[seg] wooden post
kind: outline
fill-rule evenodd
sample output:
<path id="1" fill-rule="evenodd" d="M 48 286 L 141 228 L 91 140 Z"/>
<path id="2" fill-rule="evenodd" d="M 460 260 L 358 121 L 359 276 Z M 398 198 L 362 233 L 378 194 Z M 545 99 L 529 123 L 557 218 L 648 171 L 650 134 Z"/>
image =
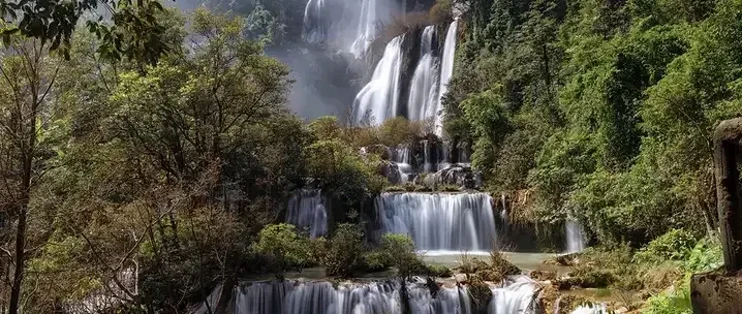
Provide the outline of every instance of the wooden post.
<path id="1" fill-rule="evenodd" d="M 742 137 L 742 117 L 721 122 L 714 132 L 714 162 L 717 196 L 717 206 L 724 258 L 725 268 L 728 273 L 734 273 L 742 269 L 742 210 L 740 210 L 739 172 L 737 166 L 737 159 Z"/>

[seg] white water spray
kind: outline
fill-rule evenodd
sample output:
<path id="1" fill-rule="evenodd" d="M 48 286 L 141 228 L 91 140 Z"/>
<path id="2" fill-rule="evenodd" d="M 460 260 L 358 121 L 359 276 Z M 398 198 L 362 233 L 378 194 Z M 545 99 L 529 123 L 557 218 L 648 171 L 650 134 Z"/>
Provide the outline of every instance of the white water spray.
<path id="1" fill-rule="evenodd" d="M 322 196 L 320 190 L 302 190 L 294 194 L 289 201 L 286 217 L 286 222 L 294 225 L 300 230 L 307 230 L 311 238 L 315 238 L 325 236 L 328 230 L 327 221 L 327 211 L 325 207 L 325 200 Z"/>
<path id="2" fill-rule="evenodd" d="M 433 193 L 382 193 L 376 200 L 377 215 L 382 227 L 381 233 L 388 233 L 407 234 L 412 238 L 418 250 L 438 252 L 443 251 L 491 251 L 496 233 L 490 196 L 484 193 L 441 194 Z"/>
<path id="3" fill-rule="evenodd" d="M 372 113 L 375 123 L 380 124 L 386 120 L 395 116 L 397 112 L 397 104 L 398 104 L 402 57 L 401 45 L 404 39 L 404 35 L 400 35 L 388 43 L 386 47 L 382 58 L 377 65 L 374 71 L 371 81 L 358 93 L 354 102 L 354 110 L 357 121 L 361 121 L 365 119 L 367 114 Z"/>
<path id="4" fill-rule="evenodd" d="M 402 314 L 402 305 L 400 297 L 400 284 L 396 282 L 344 283 L 335 286 L 329 282 L 268 281 L 270 282 L 257 282 L 245 287 L 241 286 L 235 287 L 233 292 L 234 314 L 362 314 Z M 434 295 L 425 284 L 415 282 L 407 282 L 410 309 L 412 314 L 473 314 L 474 307 L 465 286 L 442 287 Z M 534 308 L 531 304 L 536 288 L 535 283 L 524 277 L 517 277 L 501 286 L 492 287 L 493 296 L 487 308 L 487 314 L 535 313 Z"/>
<path id="5" fill-rule="evenodd" d="M 583 228 L 579 223 L 574 220 L 568 219 L 565 223 L 567 246 L 567 253 L 572 253 L 579 252 L 585 249 L 585 236 Z"/>
<path id="6" fill-rule="evenodd" d="M 442 98 L 446 95 L 448 88 L 448 84 L 452 76 L 456 46 L 458 19 L 456 19 L 450 24 L 444 44 L 444 48 L 442 58 L 441 71 L 439 85 L 439 96 L 436 104 L 435 117 L 436 134 L 440 136 L 442 133 Z"/>
<path id="7" fill-rule="evenodd" d="M 408 119 L 412 121 L 418 121 L 435 116 L 436 111 L 438 81 L 437 60 L 433 46 L 433 40 L 436 34 L 435 26 L 427 26 L 423 31 L 421 38 L 420 58 L 417 66 L 414 72 L 410 85 L 410 92 L 408 104 Z"/>

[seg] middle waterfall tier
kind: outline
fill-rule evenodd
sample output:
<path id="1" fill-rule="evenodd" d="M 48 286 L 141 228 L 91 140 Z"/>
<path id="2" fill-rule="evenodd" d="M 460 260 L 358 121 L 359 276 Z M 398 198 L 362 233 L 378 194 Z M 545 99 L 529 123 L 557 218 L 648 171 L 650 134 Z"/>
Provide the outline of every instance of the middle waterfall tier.
<path id="1" fill-rule="evenodd" d="M 381 227 L 380 233 L 408 234 L 413 240 L 418 250 L 429 252 L 444 251 L 468 251 L 477 252 L 490 251 L 494 246 L 496 234 L 495 223 L 490 196 L 484 193 L 439 194 L 435 193 L 382 193 L 376 200 L 377 219 Z"/>

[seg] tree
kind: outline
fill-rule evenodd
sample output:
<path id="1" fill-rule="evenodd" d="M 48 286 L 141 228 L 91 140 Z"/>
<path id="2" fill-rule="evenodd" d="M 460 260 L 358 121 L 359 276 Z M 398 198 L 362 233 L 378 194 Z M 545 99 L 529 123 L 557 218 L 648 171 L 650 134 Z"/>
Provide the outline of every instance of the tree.
<path id="1" fill-rule="evenodd" d="M 96 14 L 100 12 L 108 13 L 113 24 L 103 23 L 103 15 L 86 21 L 87 27 L 101 39 L 100 52 L 117 60 L 124 56 L 131 57 L 144 54 L 150 62 L 154 62 L 162 55 L 170 51 L 171 47 L 161 40 L 167 28 L 161 25 L 157 15 L 164 7 L 156 0 L 87 0 L 62 1 L 58 0 L 45 1 L 1 0 L 0 5 L 0 13 L 7 24 L 0 33 L 6 45 L 10 40 L 10 36 L 18 32 L 24 36 L 37 39 L 46 44 L 50 50 L 56 50 L 61 47 L 62 54 L 68 59 L 72 35 L 81 17 L 87 13 Z"/>
<path id="2" fill-rule="evenodd" d="M 0 171 L 3 180 L 0 184 L 0 192 L 3 200 L 0 204 L 5 216 L 17 222 L 14 240 L 14 251 L 5 250 L 9 259 L 12 255 L 13 268 L 8 309 L 9 313 L 14 314 L 18 312 L 26 265 L 29 206 L 35 189 L 48 167 L 44 162 L 48 157 L 43 150 L 43 139 L 44 127 L 48 121 L 47 103 L 59 70 L 59 60 L 47 53 L 51 47 L 41 40 L 29 40 L 19 37 L 11 37 L 9 49 L 12 55 L 3 57 L 0 67 L 2 78 L 0 82 L 0 91 L 3 95 L 3 102 L 0 106 L 0 134 L 2 161 L 0 161 Z"/>

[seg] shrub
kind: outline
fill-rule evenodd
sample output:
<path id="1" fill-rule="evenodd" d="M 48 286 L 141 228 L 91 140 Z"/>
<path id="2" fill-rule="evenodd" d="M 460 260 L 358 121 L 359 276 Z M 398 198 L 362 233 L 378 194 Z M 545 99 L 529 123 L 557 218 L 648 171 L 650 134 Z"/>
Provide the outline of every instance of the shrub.
<path id="1" fill-rule="evenodd" d="M 392 186 L 387 186 L 384 190 L 384 192 L 406 192 L 406 186 L 400 185 L 390 185 Z"/>
<path id="2" fill-rule="evenodd" d="M 377 251 L 372 251 L 364 255 L 364 259 L 366 271 L 374 272 L 375 271 L 381 271 L 387 269 L 391 267 L 388 256 L 384 252 L 376 250 Z"/>
<path id="3" fill-rule="evenodd" d="M 407 277 L 414 273 L 425 269 L 424 265 L 421 261 L 419 257 L 415 252 L 415 246 L 413 241 L 409 236 L 401 234 L 385 234 L 381 240 L 381 249 L 388 259 L 390 265 L 397 268 L 399 273 L 403 277 Z"/>
<path id="4" fill-rule="evenodd" d="M 309 264 L 316 265 L 324 265 L 324 263 L 328 253 L 328 241 L 323 237 L 312 239 L 309 240 L 309 254 L 310 252 Z"/>
<path id="5" fill-rule="evenodd" d="M 414 191 L 415 192 L 432 192 L 432 189 L 430 187 L 423 185 L 416 185 Z"/>
<path id="6" fill-rule="evenodd" d="M 445 184 L 447 185 L 440 185 L 437 190 L 443 192 L 459 192 L 461 191 L 461 187 L 457 185 Z"/>
<path id="7" fill-rule="evenodd" d="M 354 270 L 358 268 L 362 258 L 363 247 L 362 242 L 363 233 L 358 226 L 350 224 L 340 224 L 337 228 L 334 235 L 329 242 L 327 253 L 324 259 L 324 263 L 327 274 L 333 276 L 348 277 L 352 275 Z"/>
<path id="8" fill-rule="evenodd" d="M 704 238 L 696 244 L 696 245 L 691 251 L 688 258 L 683 265 L 684 270 L 688 272 L 700 272 L 712 270 L 718 268 L 723 264 L 722 249 L 720 243 L 717 241 Z"/>
<path id="9" fill-rule="evenodd" d="M 437 0 L 431 8 L 429 12 L 429 17 L 431 22 L 436 25 L 442 25 L 450 23 L 453 19 L 452 6 L 451 0 Z"/>
<path id="10" fill-rule="evenodd" d="M 395 117 L 384 122 L 380 127 L 380 139 L 381 143 L 390 147 L 394 147 L 398 145 L 412 142 L 415 138 L 415 137 L 420 135 L 420 129 L 415 122 L 411 122 L 402 117 Z"/>
<path id="11" fill-rule="evenodd" d="M 681 229 L 673 229 L 652 241 L 645 247 L 636 254 L 635 259 L 640 262 L 662 262 L 668 260 L 687 260 L 692 250 L 697 242 L 693 235 L 689 232 Z"/>
<path id="12" fill-rule="evenodd" d="M 433 264 L 431 264 L 427 266 L 427 275 L 433 277 L 445 278 L 452 277 L 453 273 L 451 269 L 443 265 Z"/>
<path id="13" fill-rule="evenodd" d="M 341 137 L 342 133 L 342 129 L 338 124 L 337 117 L 333 116 L 324 116 L 318 118 L 310 123 L 308 126 L 309 131 L 316 139 L 321 140 L 328 140 L 337 139 Z"/>
<path id="14" fill-rule="evenodd" d="M 281 277 L 286 270 L 293 269 L 299 269 L 306 265 L 310 257 L 309 240 L 299 235 L 296 231 L 295 225 L 283 224 L 268 225 L 259 232 L 259 240 L 252 246 L 255 252 L 267 257 L 271 262 L 268 268 L 278 276 Z"/>
<path id="15" fill-rule="evenodd" d="M 472 300 L 477 306 L 477 307 L 481 308 L 487 305 L 492 297 L 492 291 L 485 281 L 477 276 L 472 276 L 469 281 L 468 290 Z"/>
<path id="16" fill-rule="evenodd" d="M 499 282 L 503 280 L 504 278 L 503 274 L 491 268 L 481 268 L 475 273 L 475 277 L 480 278 L 485 281 L 495 282 Z"/>
<path id="17" fill-rule="evenodd" d="M 414 183 L 410 182 L 405 182 L 403 186 L 404 190 L 408 192 L 414 192 L 417 188 L 417 187 Z"/>
<path id="18" fill-rule="evenodd" d="M 648 299 L 646 304 L 641 313 L 650 314 L 689 314 L 693 313 L 691 303 L 689 287 L 683 287 L 680 289 L 661 293 Z"/>
<path id="19" fill-rule="evenodd" d="M 506 259 L 502 253 L 497 251 L 491 251 L 490 254 L 490 267 L 504 276 L 517 275 L 521 274 L 523 272 L 519 268 Z"/>

